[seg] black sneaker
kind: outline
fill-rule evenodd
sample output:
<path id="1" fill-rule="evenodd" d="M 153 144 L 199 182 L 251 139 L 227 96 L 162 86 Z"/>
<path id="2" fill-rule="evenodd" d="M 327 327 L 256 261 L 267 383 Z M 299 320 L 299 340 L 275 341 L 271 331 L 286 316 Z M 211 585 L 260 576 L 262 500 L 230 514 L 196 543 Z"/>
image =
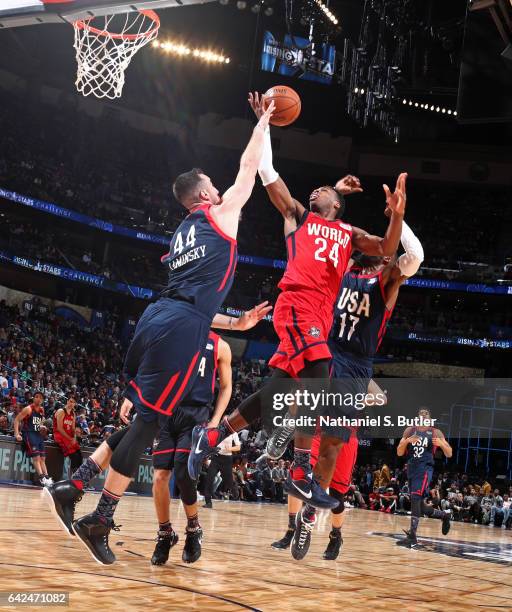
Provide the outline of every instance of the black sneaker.
<path id="1" fill-rule="evenodd" d="M 157 543 L 150 562 L 154 565 L 162 565 L 166 563 L 168 559 L 170 550 L 177 543 L 179 539 L 178 535 L 172 530 L 159 530 L 157 536 Z"/>
<path id="2" fill-rule="evenodd" d="M 74 520 L 74 514 L 76 503 L 82 500 L 83 492 L 79 489 L 69 480 L 61 481 L 44 488 L 43 487 L 42 496 L 48 504 L 55 517 L 64 530 L 71 536 L 75 535 L 72 528 L 72 524 Z"/>
<path id="3" fill-rule="evenodd" d="M 212 509 L 212 504 L 211 502 L 207 502 L 201 507 L 205 508 Z"/>
<path id="4" fill-rule="evenodd" d="M 203 532 L 201 528 L 190 531 L 186 530 L 186 539 L 182 554 L 182 558 L 183 562 L 188 563 L 193 563 L 199 559 L 201 555 L 202 550 L 201 548 Z"/>
<path id="5" fill-rule="evenodd" d="M 109 565 L 114 563 L 116 558 L 109 546 L 108 537 L 111 530 L 118 531 L 120 526 L 115 526 L 113 520 L 104 517 L 95 512 L 93 512 L 73 522 L 73 530 L 75 534 L 87 548 L 94 559 L 99 563 L 103 565 Z"/>
<path id="6" fill-rule="evenodd" d="M 216 446 L 210 446 L 207 433 L 208 429 L 201 425 L 196 425 L 192 431 L 192 438 L 191 449 L 188 458 L 188 469 L 189 475 L 192 480 L 197 480 L 201 471 L 202 465 L 205 459 L 219 452 L 219 448 Z"/>
<path id="7" fill-rule="evenodd" d="M 323 559 L 328 560 L 335 560 L 339 555 L 341 548 L 343 544 L 343 539 L 340 531 L 331 530 L 329 537 L 329 543 L 323 555 Z"/>
<path id="8" fill-rule="evenodd" d="M 417 539 L 415 535 L 412 535 L 410 531 L 403 530 L 405 531 L 406 537 L 396 542 L 396 545 L 408 548 L 413 548 L 418 544 Z"/>
<path id="9" fill-rule="evenodd" d="M 339 501 L 329 496 L 321 487 L 314 477 L 312 472 L 306 473 L 302 479 L 292 479 L 290 470 L 287 479 L 284 485 L 284 489 L 288 494 L 293 496 L 310 505 L 320 509 L 333 509 L 338 506 Z"/>
<path id="10" fill-rule="evenodd" d="M 295 428 L 291 426 L 281 426 L 274 429 L 267 442 L 266 449 L 266 453 L 271 460 L 279 460 L 285 452 L 294 435 Z M 290 413 L 286 413 L 285 419 L 292 418 Z"/>
<path id="11" fill-rule="evenodd" d="M 446 536 L 449 532 L 451 527 L 451 515 L 450 511 L 445 511 L 445 515 L 442 520 L 442 534 Z"/>
<path id="12" fill-rule="evenodd" d="M 289 548 L 294 535 L 294 529 L 288 529 L 285 534 L 284 537 L 279 540 L 272 543 L 271 548 L 283 550 Z"/>
<path id="13" fill-rule="evenodd" d="M 296 516 L 296 527 L 291 544 L 291 553 L 294 559 L 299 560 L 303 559 L 307 553 L 309 549 L 311 541 L 311 534 L 316 522 L 316 516 L 312 521 L 308 521 L 302 516 L 304 511 L 300 510 Z"/>

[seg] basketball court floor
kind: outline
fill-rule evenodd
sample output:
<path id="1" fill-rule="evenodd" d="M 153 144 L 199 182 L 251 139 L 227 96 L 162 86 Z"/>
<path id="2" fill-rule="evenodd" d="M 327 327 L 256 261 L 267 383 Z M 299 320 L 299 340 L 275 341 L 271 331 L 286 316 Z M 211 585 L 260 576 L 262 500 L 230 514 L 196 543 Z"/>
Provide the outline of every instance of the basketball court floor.
<path id="1" fill-rule="evenodd" d="M 172 551 L 168 565 L 153 568 L 150 562 L 155 536 L 155 523 L 152 499 L 144 497 L 125 497 L 115 516 L 122 530 L 111 533 L 111 545 L 118 559 L 113 566 L 101 566 L 92 559 L 82 546 L 61 531 L 37 490 L 2 487 L 0 491 L 0 591 L 20 590 L 70 591 L 70 610 L 194 610 L 229 611 L 243 610 L 282 611 L 339 610 L 347 606 L 352 610 L 387 609 L 443 611 L 476 609 L 487 610 L 512 610 L 512 537 L 509 531 L 455 522 L 447 538 L 441 537 L 439 521 L 423 519 L 419 529 L 421 548 L 413 551 L 394 546 L 396 539 L 409 524 L 409 518 L 349 508 L 344 528 L 344 547 L 336 563 L 321 560 L 330 529 L 328 513 L 321 514 L 308 558 L 301 562 L 294 561 L 288 551 L 272 550 L 270 543 L 283 535 L 287 522 L 287 506 L 217 502 L 212 510 L 201 509 L 200 518 L 205 533 L 202 558 L 191 566 L 181 562 L 182 540 Z M 185 519 L 179 503 L 173 499 L 174 527 L 180 535 L 184 532 Z M 98 501 L 95 494 L 87 494 L 79 506 L 79 513 L 90 512 Z"/>

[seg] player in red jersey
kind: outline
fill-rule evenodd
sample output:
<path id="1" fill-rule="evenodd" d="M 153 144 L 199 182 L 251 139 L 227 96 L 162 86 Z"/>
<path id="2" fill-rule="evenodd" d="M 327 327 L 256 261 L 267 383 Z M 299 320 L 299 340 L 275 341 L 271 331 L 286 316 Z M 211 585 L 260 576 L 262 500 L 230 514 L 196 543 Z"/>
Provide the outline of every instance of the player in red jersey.
<path id="1" fill-rule="evenodd" d="M 335 469 L 329 487 L 330 495 L 338 499 L 338 506 L 331 511 L 331 531 L 328 545 L 323 555 L 325 560 L 334 560 L 338 557 L 343 541 L 341 531 L 345 516 L 345 495 L 350 490 L 353 470 L 356 462 L 359 443 L 356 428 L 351 428 L 351 434 L 347 443 L 343 444 L 337 457 Z M 283 538 L 271 544 L 272 548 L 279 549 L 285 549 L 289 548 L 295 533 L 296 525 L 296 517 L 302 507 L 302 503 L 298 498 L 288 495 L 288 528 Z M 321 433 L 317 432 L 313 439 L 311 450 L 311 463 L 314 468 L 322 452 L 321 447 Z M 295 558 L 304 558 L 300 556 Z"/>
<path id="2" fill-rule="evenodd" d="M 274 309 L 274 326 L 280 341 L 277 352 L 269 362 L 274 369 L 271 381 L 256 393 L 245 400 L 233 414 L 223 420 L 218 428 L 208 430 L 201 426 L 196 427 L 193 437 L 193 450 L 189 457 L 189 472 L 192 478 L 197 478 L 202 461 L 214 452 L 219 441 L 260 417 L 264 408 L 270 408 L 277 393 L 288 392 L 290 379 L 308 379 L 307 390 L 311 393 L 322 392 L 328 386 L 330 353 L 327 342 L 332 323 L 334 303 L 353 249 L 373 256 L 392 256 L 398 248 L 405 209 L 405 173 L 399 176 L 395 192 L 391 193 L 388 187 L 384 185 L 387 205 L 391 211 L 389 225 L 384 237 L 373 236 L 362 230 L 344 223 L 340 219 L 344 210 L 344 195 L 362 191 L 359 180 L 351 176 L 339 180 L 335 187 L 327 186 L 318 187 L 310 195 L 309 210 L 292 197 L 286 185 L 273 168 L 270 132 L 267 128 L 263 155 L 259 170 L 260 176 L 270 198 L 283 217 L 288 256 L 288 264 L 279 286 L 281 291 Z M 339 503 L 323 490 L 313 476 L 310 461 L 311 445 L 315 424 L 310 422 L 306 427 L 296 428 L 294 460 L 287 488 L 289 493 L 318 508 L 335 508 Z M 258 118 L 263 112 L 262 98 L 257 94 L 249 94 L 249 101 Z M 311 418 L 310 406 L 306 406 L 303 415 Z"/>
<path id="3" fill-rule="evenodd" d="M 69 457 L 71 462 L 71 470 L 74 472 L 81 464 L 83 460 L 79 444 L 75 436 L 76 426 L 76 417 L 75 412 L 76 400 L 74 396 L 70 396 L 67 401 L 66 405 L 55 412 L 53 419 L 53 433 L 55 442 L 59 445 L 64 457 Z"/>

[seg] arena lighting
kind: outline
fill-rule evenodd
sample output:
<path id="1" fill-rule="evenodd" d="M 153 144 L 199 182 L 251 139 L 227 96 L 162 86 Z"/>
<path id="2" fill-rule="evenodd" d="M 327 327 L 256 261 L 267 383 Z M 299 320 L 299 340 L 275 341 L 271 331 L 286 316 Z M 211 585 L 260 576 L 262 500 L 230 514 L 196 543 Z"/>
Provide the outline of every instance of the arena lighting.
<path id="1" fill-rule="evenodd" d="M 456 116 L 456 112 L 450 109 L 442 108 L 439 106 L 433 106 L 435 105 L 430 106 L 426 103 L 420 103 L 416 101 L 405 98 L 402 101 L 402 105 L 411 106 L 432 112 L 434 112 Z M 354 92 L 357 93 L 357 91 Z"/>
<path id="2" fill-rule="evenodd" d="M 315 0 L 315 2 L 319 8 L 334 25 L 338 25 L 339 22 L 337 18 L 330 10 L 327 5 L 326 5 L 320 0 Z"/>
<path id="3" fill-rule="evenodd" d="M 190 57 L 210 63 L 229 64 L 230 62 L 230 58 L 223 55 L 207 49 L 190 48 L 184 44 L 169 40 L 160 42 L 155 40 L 152 44 L 153 48 L 157 48 L 166 53 L 181 57 Z"/>

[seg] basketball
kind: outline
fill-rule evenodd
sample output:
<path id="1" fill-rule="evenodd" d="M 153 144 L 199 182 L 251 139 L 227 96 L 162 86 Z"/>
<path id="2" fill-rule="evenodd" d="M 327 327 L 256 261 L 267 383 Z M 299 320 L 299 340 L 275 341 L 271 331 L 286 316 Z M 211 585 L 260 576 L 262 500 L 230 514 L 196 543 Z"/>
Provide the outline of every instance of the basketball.
<path id="1" fill-rule="evenodd" d="M 297 119 L 300 114 L 301 108 L 301 101 L 299 96 L 292 88 L 282 85 L 271 87 L 264 95 L 264 105 L 266 109 L 272 99 L 275 103 L 275 110 L 270 121 L 272 125 L 283 127 L 291 124 Z"/>

